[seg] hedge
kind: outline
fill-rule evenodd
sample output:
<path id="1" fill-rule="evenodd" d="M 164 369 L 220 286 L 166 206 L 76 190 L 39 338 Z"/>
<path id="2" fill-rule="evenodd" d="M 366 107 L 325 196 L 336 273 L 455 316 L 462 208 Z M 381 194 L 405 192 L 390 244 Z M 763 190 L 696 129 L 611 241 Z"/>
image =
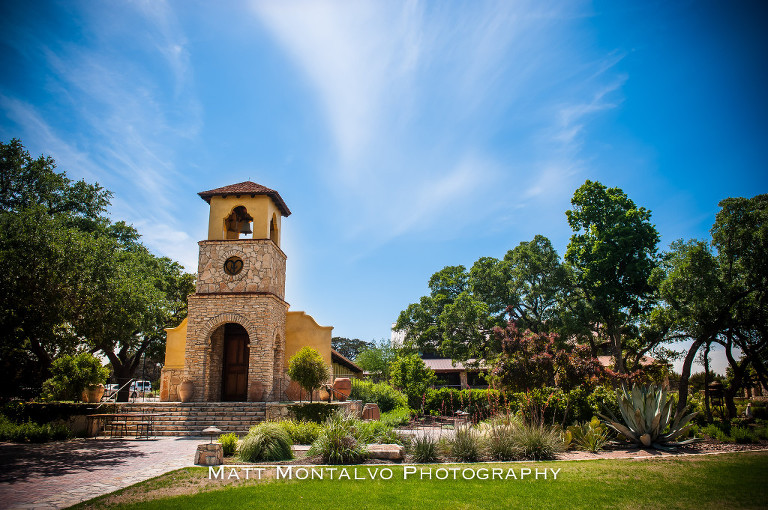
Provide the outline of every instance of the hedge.
<path id="1" fill-rule="evenodd" d="M 99 413 L 112 413 L 117 412 L 117 405 L 113 404 L 105 404 L 97 408 L 98 404 L 88 403 L 58 402 L 45 403 L 37 402 L 12 401 L 0 405 L 0 413 L 13 421 L 18 423 L 31 421 L 42 424 L 60 420 L 66 421 L 73 416 L 82 415 L 87 415 Z"/>
<path id="2" fill-rule="evenodd" d="M 375 383 L 368 381 L 363 381 L 353 378 L 350 399 L 355 400 L 360 400 L 364 403 L 376 403 L 382 413 L 389 412 L 398 408 L 408 408 L 408 401 L 405 395 L 388 384 L 384 383 Z"/>
<path id="3" fill-rule="evenodd" d="M 423 395 L 423 413 L 435 416 L 453 415 L 459 411 L 467 412 L 473 423 L 497 414 L 522 412 L 528 419 L 536 418 L 541 419 L 546 423 L 570 423 L 588 421 L 599 412 L 603 412 L 604 406 L 616 413 L 615 393 L 611 389 L 599 387 L 592 392 L 587 392 L 582 387 L 566 392 L 558 388 L 538 388 L 523 392 L 504 392 L 492 389 L 479 389 L 461 390 L 450 388 L 430 389 Z"/>

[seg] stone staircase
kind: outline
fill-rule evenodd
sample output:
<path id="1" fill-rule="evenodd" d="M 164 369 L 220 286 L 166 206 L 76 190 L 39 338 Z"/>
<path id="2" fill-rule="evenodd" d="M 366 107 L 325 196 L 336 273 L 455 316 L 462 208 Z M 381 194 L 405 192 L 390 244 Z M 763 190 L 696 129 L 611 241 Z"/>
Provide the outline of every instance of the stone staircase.
<path id="1" fill-rule="evenodd" d="M 153 431 L 152 436 L 203 436 L 202 430 L 207 427 L 214 426 L 218 428 L 224 433 L 232 432 L 242 435 L 246 434 L 250 427 L 265 420 L 266 414 L 266 404 L 262 402 L 194 402 L 188 403 L 168 402 L 131 403 L 119 404 L 119 413 L 154 413 L 159 415 L 153 418 Z M 127 417 L 127 437 L 135 436 L 138 422 L 143 420 L 139 417 Z M 99 435 L 110 435 L 112 425 L 107 424 Z"/>

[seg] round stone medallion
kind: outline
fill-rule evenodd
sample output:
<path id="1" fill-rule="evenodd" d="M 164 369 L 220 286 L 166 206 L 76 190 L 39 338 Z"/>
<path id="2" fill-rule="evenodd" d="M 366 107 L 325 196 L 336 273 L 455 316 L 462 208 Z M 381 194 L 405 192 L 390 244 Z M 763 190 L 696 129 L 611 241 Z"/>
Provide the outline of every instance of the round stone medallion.
<path id="1" fill-rule="evenodd" d="M 227 259 L 224 264 L 224 269 L 225 273 L 233 276 L 238 274 L 243 268 L 243 260 L 236 256 L 232 256 Z"/>

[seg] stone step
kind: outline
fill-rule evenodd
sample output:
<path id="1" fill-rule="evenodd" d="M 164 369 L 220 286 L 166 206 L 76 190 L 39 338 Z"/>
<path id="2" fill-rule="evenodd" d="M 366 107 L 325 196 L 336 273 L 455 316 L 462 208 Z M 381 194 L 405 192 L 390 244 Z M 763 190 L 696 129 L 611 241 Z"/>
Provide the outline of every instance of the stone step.
<path id="1" fill-rule="evenodd" d="M 117 412 L 126 413 L 152 413 L 157 415 L 153 417 L 153 430 L 152 435 L 161 436 L 203 437 L 202 430 L 213 425 L 226 433 L 234 432 L 239 435 L 245 435 L 252 426 L 264 421 L 266 417 L 266 405 L 262 402 L 245 403 L 241 402 L 233 403 L 214 402 L 210 403 L 166 403 L 162 402 L 146 403 L 131 403 L 119 404 Z M 145 419 L 137 416 L 128 416 L 126 420 L 128 432 L 125 437 L 131 437 L 136 434 L 137 424 Z M 112 428 L 112 424 L 107 424 L 100 435 L 110 435 Z"/>

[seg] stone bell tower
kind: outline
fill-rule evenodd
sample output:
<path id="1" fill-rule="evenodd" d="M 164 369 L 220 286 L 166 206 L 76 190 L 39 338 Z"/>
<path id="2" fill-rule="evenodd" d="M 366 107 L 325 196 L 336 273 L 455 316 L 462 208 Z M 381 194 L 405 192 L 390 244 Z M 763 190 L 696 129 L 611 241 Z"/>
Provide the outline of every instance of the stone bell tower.
<path id="1" fill-rule="evenodd" d="M 287 304 L 285 298 L 286 254 L 280 249 L 281 218 L 292 214 L 276 190 L 248 181 L 199 193 L 210 206 L 208 238 L 199 242 L 199 262 L 196 292 L 189 296 L 183 376 L 194 385 L 193 401 L 264 401 L 279 400 L 285 392 L 285 344 Z"/>

